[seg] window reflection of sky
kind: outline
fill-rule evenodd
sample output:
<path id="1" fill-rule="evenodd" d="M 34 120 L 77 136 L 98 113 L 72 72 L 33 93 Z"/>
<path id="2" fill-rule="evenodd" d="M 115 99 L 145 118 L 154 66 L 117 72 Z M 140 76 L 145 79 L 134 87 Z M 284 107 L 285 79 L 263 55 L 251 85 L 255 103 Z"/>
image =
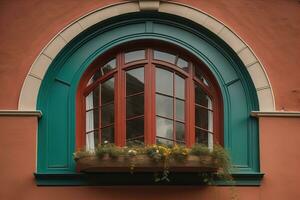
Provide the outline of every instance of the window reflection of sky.
<path id="1" fill-rule="evenodd" d="M 158 117 L 157 118 L 157 136 L 170 139 L 173 139 L 173 122 L 170 120 Z"/>

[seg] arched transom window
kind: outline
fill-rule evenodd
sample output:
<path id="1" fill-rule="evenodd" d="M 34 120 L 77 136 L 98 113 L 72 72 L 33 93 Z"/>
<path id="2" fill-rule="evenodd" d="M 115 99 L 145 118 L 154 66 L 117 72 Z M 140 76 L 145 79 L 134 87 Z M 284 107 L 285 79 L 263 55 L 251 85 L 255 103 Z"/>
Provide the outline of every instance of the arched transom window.
<path id="1" fill-rule="evenodd" d="M 204 64 L 176 47 L 162 47 L 158 45 L 137 45 L 121 47 L 99 58 L 92 64 L 79 93 L 80 99 L 78 105 L 83 111 L 78 122 L 82 123 L 80 133 L 87 149 L 92 150 L 99 144 L 110 142 L 120 146 L 134 144 L 150 144 L 159 143 L 168 145 L 181 144 L 190 146 L 196 143 L 205 144 L 212 149 L 213 143 L 221 143 L 221 101 L 216 83 Z"/>

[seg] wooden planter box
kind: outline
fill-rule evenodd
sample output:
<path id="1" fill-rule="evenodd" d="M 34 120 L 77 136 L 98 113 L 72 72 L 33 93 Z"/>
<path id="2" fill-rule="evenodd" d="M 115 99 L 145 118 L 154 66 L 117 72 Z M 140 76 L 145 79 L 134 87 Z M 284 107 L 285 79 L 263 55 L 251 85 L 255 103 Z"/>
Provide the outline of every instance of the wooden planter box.
<path id="1" fill-rule="evenodd" d="M 216 162 L 213 158 L 209 156 L 205 156 L 201 157 L 189 155 L 185 161 L 169 160 L 166 165 L 163 161 L 157 163 L 146 155 L 139 155 L 134 157 L 122 156 L 114 159 L 107 156 L 102 157 L 104 158 L 99 158 L 95 156 L 84 157 L 77 160 L 77 169 L 82 172 L 131 172 L 131 165 L 135 167 L 132 171 L 141 172 L 151 172 L 162 171 L 167 167 L 168 171 L 181 172 L 217 172 L 218 168 Z"/>

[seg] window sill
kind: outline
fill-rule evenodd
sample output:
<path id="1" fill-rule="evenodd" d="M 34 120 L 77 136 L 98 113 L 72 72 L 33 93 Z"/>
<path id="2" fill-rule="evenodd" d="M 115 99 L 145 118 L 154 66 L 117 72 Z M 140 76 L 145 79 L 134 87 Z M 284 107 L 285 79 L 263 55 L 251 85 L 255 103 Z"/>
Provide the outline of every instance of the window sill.
<path id="1" fill-rule="evenodd" d="M 153 177 L 153 173 L 145 172 L 138 172 L 132 174 L 128 172 L 98 173 L 76 173 L 68 172 L 66 173 L 34 173 L 35 178 L 37 186 L 104 186 L 127 185 L 203 185 L 203 182 L 198 178 L 197 173 L 185 172 L 178 172 L 170 173 L 170 182 L 155 182 Z M 234 179 L 234 183 L 229 183 L 222 181 L 215 180 L 218 186 L 228 186 L 232 185 L 241 186 L 260 186 L 264 173 L 237 173 L 233 175 Z"/>

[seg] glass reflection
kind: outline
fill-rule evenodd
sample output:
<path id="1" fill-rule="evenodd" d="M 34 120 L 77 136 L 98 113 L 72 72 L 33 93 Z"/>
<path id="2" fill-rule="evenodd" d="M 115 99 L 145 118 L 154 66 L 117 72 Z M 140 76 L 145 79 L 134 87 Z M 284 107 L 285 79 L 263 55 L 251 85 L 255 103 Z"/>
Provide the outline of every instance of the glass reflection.
<path id="1" fill-rule="evenodd" d="M 108 104 L 104 106 L 101 107 L 101 125 L 102 127 L 113 123 L 114 121 L 114 104 L 112 103 L 113 104 Z"/>
<path id="2" fill-rule="evenodd" d="M 177 75 L 175 75 L 175 95 L 176 97 L 181 99 L 185 99 L 185 80 L 181 77 Z"/>
<path id="3" fill-rule="evenodd" d="M 201 70 L 200 67 L 194 66 L 193 69 L 194 69 L 194 73 L 195 77 L 199 79 L 201 81 L 206 85 L 209 86 L 209 84 L 207 80 L 204 76 L 204 74 Z"/>
<path id="4" fill-rule="evenodd" d="M 195 100 L 196 104 L 202 105 L 203 106 L 209 109 L 212 109 L 212 103 L 211 98 L 207 95 L 206 94 L 204 91 L 199 85 L 195 84 Z"/>
<path id="5" fill-rule="evenodd" d="M 136 116 L 143 115 L 144 113 L 144 94 L 140 94 L 140 95 L 131 96 L 126 98 L 126 118 L 130 118 Z"/>
<path id="6" fill-rule="evenodd" d="M 173 146 L 174 142 L 173 140 L 166 139 L 158 137 L 156 139 L 156 144 L 161 145 L 162 145 L 171 146 L 169 147 Z"/>
<path id="7" fill-rule="evenodd" d="M 102 73 L 102 74 L 106 74 L 116 68 L 116 59 L 112 59 L 112 60 L 105 64 L 100 70 Z"/>
<path id="8" fill-rule="evenodd" d="M 145 50 L 137 50 L 139 51 L 134 51 L 126 53 L 125 54 L 125 63 L 126 63 L 139 60 L 145 59 Z"/>
<path id="9" fill-rule="evenodd" d="M 185 102 L 181 100 L 176 99 L 176 120 L 183 121 L 185 121 L 185 110 L 184 108 Z"/>
<path id="10" fill-rule="evenodd" d="M 95 148 L 98 143 L 98 131 L 92 131 L 94 132 L 90 132 L 86 134 L 86 150 L 90 151 L 94 151 Z"/>
<path id="11" fill-rule="evenodd" d="M 100 131 L 102 131 L 101 136 L 101 144 L 106 143 L 106 141 L 109 143 L 114 143 L 114 128 L 113 126 L 109 126 L 109 127 L 104 128 Z"/>
<path id="12" fill-rule="evenodd" d="M 156 114 L 162 116 L 170 118 L 173 118 L 173 98 L 172 98 L 165 96 L 157 94 L 156 97 Z"/>
<path id="13" fill-rule="evenodd" d="M 179 58 L 178 57 L 177 66 L 179 67 L 186 71 L 188 71 L 188 62 L 183 59 Z"/>
<path id="14" fill-rule="evenodd" d="M 154 59 L 159 60 L 160 60 L 174 64 L 175 64 L 176 56 L 169 53 L 159 51 L 155 50 L 154 51 Z"/>
<path id="15" fill-rule="evenodd" d="M 184 123 L 176 122 L 176 140 L 181 141 L 185 141 L 185 125 Z"/>
<path id="16" fill-rule="evenodd" d="M 87 86 L 88 86 L 93 83 L 100 77 L 103 75 L 102 71 L 101 70 L 97 70 L 94 74 L 89 80 L 87 84 Z"/>
<path id="17" fill-rule="evenodd" d="M 196 106 L 195 115 L 195 122 L 196 126 L 197 126 L 204 129 L 211 131 L 213 131 L 213 115 L 212 111 L 208 110 L 204 108 L 202 108 L 198 106 Z"/>
<path id="18" fill-rule="evenodd" d="M 97 108 L 90 110 L 86 112 L 86 132 L 88 132 L 99 128 L 99 113 L 98 108 Z"/>
<path id="19" fill-rule="evenodd" d="M 114 78 L 111 78 L 109 79 L 103 83 L 101 85 L 101 103 L 102 105 L 106 103 L 110 102 L 114 100 Z"/>
<path id="20" fill-rule="evenodd" d="M 160 93 L 169 95 L 173 96 L 173 73 L 170 73 L 172 72 L 160 68 L 156 68 L 156 91 Z"/>
<path id="21" fill-rule="evenodd" d="M 135 119 L 131 120 L 128 120 L 126 123 L 126 139 L 129 140 L 133 140 L 144 141 L 144 118 L 142 117 L 140 118 Z"/>
<path id="22" fill-rule="evenodd" d="M 173 121 L 171 120 L 166 119 L 159 117 L 157 117 L 156 120 L 156 132 L 158 137 L 160 137 L 168 139 L 173 140 Z"/>
<path id="23" fill-rule="evenodd" d="M 199 144 L 209 145 L 208 144 L 208 132 L 206 132 L 200 129 L 196 128 L 195 131 L 196 136 L 195 138 L 195 142 Z"/>
<path id="24" fill-rule="evenodd" d="M 137 69 L 133 69 L 126 72 L 126 92 L 127 96 L 133 94 L 144 91 L 144 68 L 135 68 Z"/>

